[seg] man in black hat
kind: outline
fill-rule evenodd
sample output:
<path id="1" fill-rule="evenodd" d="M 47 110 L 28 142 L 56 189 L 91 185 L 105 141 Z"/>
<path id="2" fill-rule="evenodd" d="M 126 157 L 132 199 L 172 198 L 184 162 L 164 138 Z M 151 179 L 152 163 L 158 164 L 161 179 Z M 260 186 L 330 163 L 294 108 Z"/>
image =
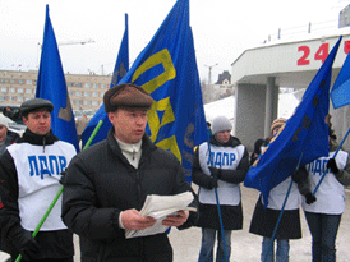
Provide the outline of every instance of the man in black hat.
<path id="1" fill-rule="evenodd" d="M 149 228 L 155 224 L 156 220 L 150 217 L 140 216 L 139 212 L 142 207 L 147 196 L 151 194 L 170 195 L 191 191 L 190 185 L 186 182 L 184 172 L 177 158 L 171 153 L 155 146 L 150 140 L 145 132 L 147 124 L 147 111 L 152 108 L 153 99 L 140 87 L 130 84 L 122 84 L 107 91 L 104 96 L 105 109 L 113 126 L 105 140 L 79 153 L 71 162 L 64 180 L 64 195 L 62 216 L 64 221 L 69 228 L 80 237 L 80 255 L 81 261 L 127 261 L 162 262 L 173 261 L 172 249 L 165 231 L 157 234 L 126 239 L 125 230 L 141 230 Z M 175 215 L 169 216 L 161 223 L 166 226 L 182 226 L 185 222 L 190 223 L 195 214 L 191 214 L 188 220 L 189 212 L 180 211 Z"/>
<path id="2" fill-rule="evenodd" d="M 74 251 L 73 240 L 73 235 L 64 224 L 60 216 L 61 212 L 61 199 L 59 199 L 46 219 L 36 237 L 32 237 L 33 232 L 50 206 L 61 187 L 59 182 L 61 173 L 69 163 L 71 158 L 76 154 L 74 146 L 68 143 L 60 141 L 51 131 L 51 112 L 54 107 L 50 101 L 38 98 L 22 103 L 20 111 L 23 121 L 27 128 L 21 139 L 8 147 L 0 159 L 0 193 L 3 206 L 0 210 L 0 225 L 3 250 L 11 255 L 11 261 L 15 261 L 19 254 L 23 255 L 21 261 L 32 261 L 73 262 Z"/>

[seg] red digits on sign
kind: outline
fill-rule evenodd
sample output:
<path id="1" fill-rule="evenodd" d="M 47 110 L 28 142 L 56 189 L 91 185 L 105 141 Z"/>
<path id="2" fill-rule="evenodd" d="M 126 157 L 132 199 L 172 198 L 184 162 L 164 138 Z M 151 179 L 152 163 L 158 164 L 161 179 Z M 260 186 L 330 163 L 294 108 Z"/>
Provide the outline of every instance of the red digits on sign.
<path id="1" fill-rule="evenodd" d="M 350 41 L 345 41 L 344 44 L 344 50 L 346 55 L 349 54 L 350 48 Z"/>
<path id="2" fill-rule="evenodd" d="M 322 44 L 319 48 L 315 54 L 314 59 L 317 60 L 322 60 L 322 64 L 325 61 L 328 55 L 328 48 L 329 44 L 327 43 L 322 43 Z"/>
<path id="3" fill-rule="evenodd" d="M 304 52 L 304 55 L 298 59 L 297 64 L 300 65 L 309 65 L 310 61 L 307 59 L 310 53 L 310 50 L 308 46 L 299 46 L 298 51 L 300 51 Z"/>

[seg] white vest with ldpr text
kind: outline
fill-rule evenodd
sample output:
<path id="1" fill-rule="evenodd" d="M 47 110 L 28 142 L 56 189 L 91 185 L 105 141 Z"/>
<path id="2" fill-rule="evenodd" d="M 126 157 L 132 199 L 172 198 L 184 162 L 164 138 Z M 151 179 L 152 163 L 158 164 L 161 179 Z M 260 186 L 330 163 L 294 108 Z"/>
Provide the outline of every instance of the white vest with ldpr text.
<path id="1" fill-rule="evenodd" d="M 33 232 L 61 188 L 59 181 L 61 171 L 67 167 L 71 159 L 76 153 L 74 146 L 65 142 L 59 141 L 45 147 L 45 152 L 43 152 L 43 146 L 34 145 L 29 143 L 20 143 L 9 146 L 8 150 L 14 161 L 18 176 L 19 194 L 18 205 L 19 203 L 19 213 L 22 227 Z M 67 229 L 61 218 L 61 208 L 62 196 L 61 196 L 44 223 L 40 230 L 46 231 L 49 230 L 58 230 Z"/>
<path id="2" fill-rule="evenodd" d="M 242 145 L 233 148 L 231 147 L 219 147 L 212 144 L 210 149 L 211 153 L 211 156 L 209 156 L 208 143 L 203 143 L 198 147 L 199 153 L 199 160 L 203 173 L 209 176 L 211 175 L 208 166 L 213 166 L 220 169 L 227 170 L 235 170 L 238 166 L 244 154 L 245 147 Z M 239 184 L 228 183 L 222 180 L 218 180 L 218 186 L 217 191 L 220 204 L 227 205 L 236 206 L 240 204 L 241 197 Z M 217 204 L 215 190 L 213 189 L 211 190 L 203 188 L 199 188 L 199 202 L 207 204 Z"/>

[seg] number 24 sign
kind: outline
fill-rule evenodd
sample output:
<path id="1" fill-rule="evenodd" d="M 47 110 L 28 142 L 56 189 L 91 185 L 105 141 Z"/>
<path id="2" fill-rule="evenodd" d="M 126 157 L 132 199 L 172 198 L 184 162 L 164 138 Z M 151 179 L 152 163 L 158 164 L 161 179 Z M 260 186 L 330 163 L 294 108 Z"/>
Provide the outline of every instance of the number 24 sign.
<path id="1" fill-rule="evenodd" d="M 329 43 L 322 43 L 314 55 L 314 60 L 321 60 L 322 62 L 323 63 L 326 59 L 328 55 L 329 51 Z M 310 54 L 310 50 L 309 46 L 299 46 L 298 49 L 299 52 L 303 52 L 303 54 L 297 61 L 297 65 L 308 65 L 310 64 L 310 60 L 308 59 Z M 345 41 L 344 48 L 345 54 L 348 54 L 350 50 L 350 41 Z"/>

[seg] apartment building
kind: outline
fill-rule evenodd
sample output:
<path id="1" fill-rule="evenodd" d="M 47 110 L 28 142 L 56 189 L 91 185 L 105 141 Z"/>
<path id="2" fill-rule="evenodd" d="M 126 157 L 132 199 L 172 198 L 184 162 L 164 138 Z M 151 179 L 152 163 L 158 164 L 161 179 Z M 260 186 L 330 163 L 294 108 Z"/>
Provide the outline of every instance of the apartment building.
<path id="1" fill-rule="evenodd" d="M 110 86 L 111 80 L 111 75 L 81 74 L 66 74 L 65 76 L 66 84 L 68 88 L 71 103 L 73 110 L 92 110 L 96 111 L 102 104 L 102 99 L 104 94 Z M 37 81 L 38 71 L 34 70 L 23 71 L 19 70 L 0 70 L 0 105 L 7 105 L 14 106 L 19 105 L 23 102 L 35 98 Z"/>

